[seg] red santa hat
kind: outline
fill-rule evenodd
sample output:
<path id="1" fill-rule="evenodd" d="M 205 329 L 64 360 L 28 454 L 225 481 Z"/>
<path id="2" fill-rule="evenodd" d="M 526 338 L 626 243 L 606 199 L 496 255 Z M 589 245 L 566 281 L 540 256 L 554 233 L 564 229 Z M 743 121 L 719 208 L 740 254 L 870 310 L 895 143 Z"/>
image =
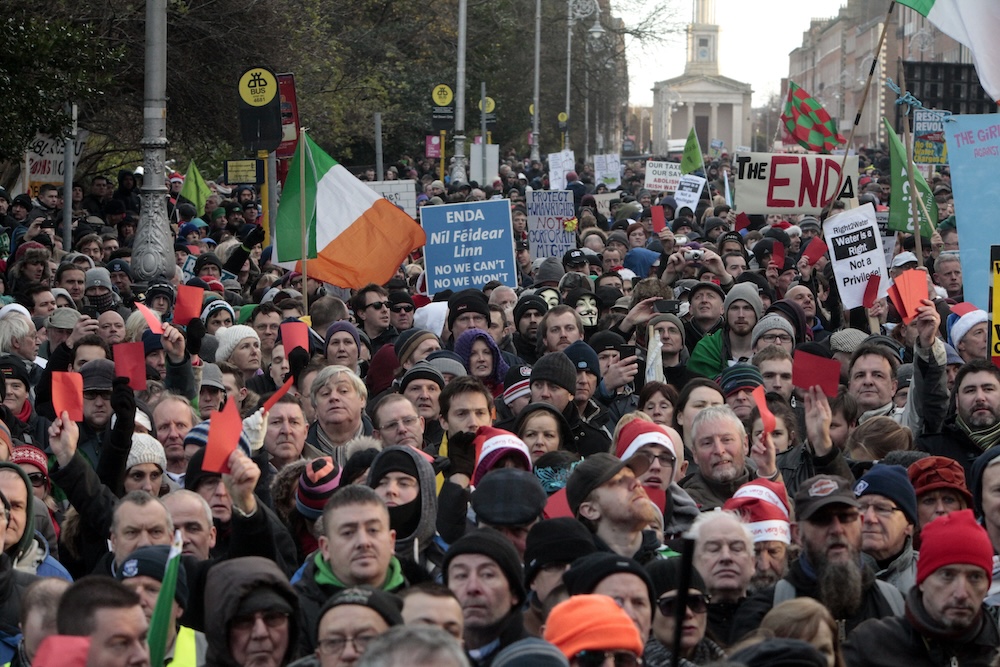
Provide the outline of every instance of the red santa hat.
<path id="1" fill-rule="evenodd" d="M 494 468 L 501 459 L 507 456 L 512 456 L 523 461 L 524 469 L 530 471 L 532 467 L 529 449 L 523 441 L 515 435 L 507 431 L 489 426 L 480 426 L 473 441 L 477 454 L 477 462 L 473 474 L 472 483 L 475 487 L 483 477 Z"/>
<path id="2" fill-rule="evenodd" d="M 657 424 L 641 419 L 635 419 L 627 424 L 620 430 L 616 444 L 616 456 L 622 460 L 627 460 L 637 453 L 643 446 L 653 444 L 660 445 L 670 450 L 673 455 L 677 457 L 677 447 L 670 435 L 665 428 Z"/>
<path id="3" fill-rule="evenodd" d="M 739 498 L 733 497 L 726 501 L 722 508 L 726 510 L 736 512 L 747 526 L 752 534 L 754 543 L 766 541 L 779 541 L 789 545 L 791 540 L 790 525 L 788 517 L 780 507 L 768 501 L 753 497 L 745 497 Z"/>
<path id="4" fill-rule="evenodd" d="M 784 483 L 770 481 L 758 478 L 743 485 L 734 493 L 733 499 L 748 498 L 755 498 L 771 504 L 778 508 L 783 514 L 786 521 L 791 521 L 791 506 Z"/>

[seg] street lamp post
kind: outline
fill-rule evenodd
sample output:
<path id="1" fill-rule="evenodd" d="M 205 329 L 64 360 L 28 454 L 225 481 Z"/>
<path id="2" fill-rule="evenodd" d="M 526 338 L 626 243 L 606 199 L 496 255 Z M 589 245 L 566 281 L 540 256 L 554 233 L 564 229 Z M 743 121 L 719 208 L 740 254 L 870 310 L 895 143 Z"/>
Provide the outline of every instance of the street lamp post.
<path id="1" fill-rule="evenodd" d="M 585 51 L 588 57 L 585 63 L 585 140 L 584 161 L 588 161 L 590 154 L 589 104 L 590 100 L 589 75 L 589 56 L 592 47 L 596 47 L 600 42 L 605 32 L 603 28 L 600 24 L 599 9 L 598 7 L 598 16 L 594 24 L 588 32 L 588 38 Z"/>
<path id="2" fill-rule="evenodd" d="M 605 31 L 600 25 L 600 10 L 597 0 L 568 0 L 568 6 L 567 19 L 568 23 L 567 34 L 567 49 L 566 58 L 567 62 L 565 110 L 566 116 L 565 148 L 570 149 L 569 133 L 571 93 L 571 83 L 572 47 L 573 28 L 576 22 L 585 19 L 596 11 L 598 15 L 594 25 L 590 30 L 591 34 L 601 35 Z"/>
<path id="3" fill-rule="evenodd" d="M 535 9 L 535 38 L 534 71 L 533 103 L 531 161 L 540 161 L 540 63 L 541 39 L 541 0 L 536 0 Z"/>

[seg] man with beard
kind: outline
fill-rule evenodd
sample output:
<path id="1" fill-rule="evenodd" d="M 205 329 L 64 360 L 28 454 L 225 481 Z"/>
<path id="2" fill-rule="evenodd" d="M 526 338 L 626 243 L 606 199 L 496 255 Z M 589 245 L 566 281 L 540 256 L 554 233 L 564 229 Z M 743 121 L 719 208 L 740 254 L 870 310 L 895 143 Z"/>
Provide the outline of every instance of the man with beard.
<path id="1" fill-rule="evenodd" d="M 753 355 L 752 342 L 752 331 L 763 313 L 763 303 L 754 284 L 740 283 L 731 289 L 724 302 L 725 323 L 722 328 L 703 337 L 692 350 L 688 368 L 692 372 L 705 377 L 714 378 L 729 366 L 731 362 L 748 362 Z"/>
<path id="2" fill-rule="evenodd" d="M 776 451 L 769 437 L 754 445 L 750 451 L 757 470 L 747 464 L 748 439 L 742 422 L 735 412 L 727 406 L 716 406 L 701 410 L 692 423 L 692 455 L 698 470 L 681 481 L 681 486 L 698 504 L 701 511 L 708 511 L 722 506 L 724 502 L 733 496 L 739 487 L 754 478 L 762 478 L 772 482 L 780 480 L 780 472 L 776 464 Z"/>
<path id="3" fill-rule="evenodd" d="M 656 511 L 638 479 L 649 466 L 648 457 L 634 456 L 625 462 L 607 453 L 597 453 L 588 457 L 574 469 L 566 485 L 566 495 L 569 506 L 575 517 L 593 533 L 595 545 L 599 551 L 610 552 L 633 559 L 642 564 L 657 558 L 658 540 L 654 532 L 645 529 L 657 518 Z"/>
<path id="4" fill-rule="evenodd" d="M 989 450 L 1000 442 L 1000 370 L 986 359 L 972 361 L 962 366 L 955 377 L 954 394 L 956 413 L 948 417 L 939 433 L 921 435 L 915 442 L 915 448 L 937 456 L 944 456 L 956 460 L 963 466 L 966 479 L 971 480 L 973 463 L 982 452 Z"/>
<path id="5" fill-rule="evenodd" d="M 542 318 L 538 328 L 538 333 L 542 337 L 543 353 L 563 351 L 573 343 L 584 339 L 584 327 L 582 318 L 571 306 L 561 304 L 549 309 Z"/>
<path id="6" fill-rule="evenodd" d="M 710 512 L 701 514 L 695 521 L 687 536 L 695 540 L 694 565 L 704 581 L 711 599 L 708 608 L 708 627 L 714 637 L 724 646 L 732 644 L 734 639 L 730 634 L 733 617 L 747 597 L 748 588 L 754 573 L 754 555 L 752 537 L 748 528 L 736 515 L 726 512 Z"/>
<path id="7" fill-rule="evenodd" d="M 521 297 L 514 307 L 514 322 L 516 330 L 513 336 L 513 344 L 518 355 L 526 362 L 533 365 L 538 359 L 537 342 L 538 329 L 542 318 L 548 310 L 548 303 L 538 295 L 529 294 Z"/>
<path id="8" fill-rule="evenodd" d="M 851 667 L 885 665 L 992 664 L 1000 638 L 996 621 L 982 601 L 990 584 L 993 549 L 985 530 L 976 523 L 971 510 L 962 510 L 931 521 L 923 531 L 921 554 L 917 569 L 917 584 L 907 595 L 905 616 L 866 621 L 844 643 L 844 658 Z"/>
<path id="9" fill-rule="evenodd" d="M 732 637 L 740 637 L 757 628 L 766 613 L 785 600 L 803 596 L 811 597 L 824 604 L 843 629 L 843 635 L 848 635 L 865 620 L 903 614 L 903 597 L 893 585 L 877 580 L 871 567 L 861 559 L 862 537 L 859 503 L 848 481 L 837 476 L 817 475 L 804 482 L 795 495 L 795 507 L 799 520 L 792 525 L 792 537 L 801 548 L 800 557 L 790 566 L 789 571 L 775 586 L 756 593 L 742 605 L 734 620 Z"/>

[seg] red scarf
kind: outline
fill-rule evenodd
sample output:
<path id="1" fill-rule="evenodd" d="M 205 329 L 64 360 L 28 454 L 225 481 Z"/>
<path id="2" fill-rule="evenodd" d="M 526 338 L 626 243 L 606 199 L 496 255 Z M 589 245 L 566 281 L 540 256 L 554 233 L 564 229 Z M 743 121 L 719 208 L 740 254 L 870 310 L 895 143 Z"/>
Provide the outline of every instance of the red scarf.
<path id="1" fill-rule="evenodd" d="M 26 423 L 31 416 L 32 412 L 30 400 L 25 399 L 22 409 L 19 414 L 14 417 L 19 421 Z"/>

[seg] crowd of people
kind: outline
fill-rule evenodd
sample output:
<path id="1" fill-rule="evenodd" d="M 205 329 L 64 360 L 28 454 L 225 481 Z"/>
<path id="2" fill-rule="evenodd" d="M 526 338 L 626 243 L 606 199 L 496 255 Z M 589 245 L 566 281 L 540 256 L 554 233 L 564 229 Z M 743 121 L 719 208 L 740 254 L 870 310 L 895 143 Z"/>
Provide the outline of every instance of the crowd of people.
<path id="1" fill-rule="evenodd" d="M 66 197 L 54 185 L 12 198 L 0 189 L 0 256 L 6 257 L 0 325 L 0 662 L 10 664 L 150 665 L 150 644 L 165 644 L 164 664 L 224 666 L 447 666 L 816 665 L 997 665 L 1000 559 L 1000 370 L 989 361 L 989 317 L 979 304 L 964 304 L 958 234 L 947 168 L 931 179 L 942 219 L 916 256 L 914 238 L 898 234 L 889 272 L 920 271 L 928 291 L 911 319 L 883 298 L 869 308 L 843 309 L 830 261 L 804 253 L 825 219 L 849 205 L 839 201 L 818 215 L 750 215 L 747 227 L 723 198 L 729 157 L 708 161 L 706 190 L 695 211 L 643 186 L 643 163 L 625 163 L 617 197 L 599 208 L 591 165 L 565 175 L 577 211 L 577 246 L 559 257 L 531 258 L 524 194 L 549 185 L 545 165 L 507 154 L 493 184 L 437 181 L 434 161 L 402 158 L 383 177 L 414 179 L 419 207 L 497 198 L 509 201 L 519 283 L 427 295 L 420 248 L 386 284 L 349 289 L 278 267 L 265 240 L 256 190 L 214 183 L 203 213 L 179 197 L 184 177 L 169 175 L 169 205 L 176 265 L 149 283 L 138 282 L 130 264 L 141 201 L 141 171 L 93 177 Z M 886 210 L 891 184 L 888 156 L 874 149 L 861 154 L 860 202 Z M 213 415 L 236 406 L 243 422 L 238 446 L 221 469 L 205 462 Z M 165 638 L 149 634 L 176 534 L 183 550 Z M 114 363 L 122 343 L 142 344 L 147 388 L 136 392 Z M 840 366 L 839 391 L 831 396 L 795 365 L 809 354 Z M 55 412 L 66 371 L 82 376 L 82 421 Z M 204 289 L 201 317 L 174 322 L 180 284 Z M 307 349 L 283 339 L 284 323 L 308 325 Z M 73 208 L 73 239 L 59 234 L 63 206 Z M 157 334 L 139 304 L 161 322 Z M 266 412 L 265 400 L 291 385 Z"/>

